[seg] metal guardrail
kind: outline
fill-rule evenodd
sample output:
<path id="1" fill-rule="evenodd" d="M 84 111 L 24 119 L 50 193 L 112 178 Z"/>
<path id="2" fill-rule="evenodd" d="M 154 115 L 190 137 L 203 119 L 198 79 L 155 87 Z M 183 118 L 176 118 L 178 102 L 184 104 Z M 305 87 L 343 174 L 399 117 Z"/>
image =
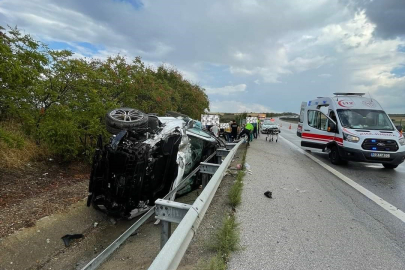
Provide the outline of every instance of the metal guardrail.
<path id="1" fill-rule="evenodd" d="M 117 249 L 144 223 L 155 213 L 155 206 L 150 209 L 138 220 L 105 249 L 85 266 L 80 270 L 95 270 Z M 200 165 L 190 173 L 180 182 L 178 186 L 172 189 L 163 199 L 169 199 L 174 193 L 183 188 L 190 178 L 200 171 Z M 211 159 L 218 154 L 215 152 L 207 158 L 204 162 L 211 160 Z"/>
<path id="2" fill-rule="evenodd" d="M 211 179 L 200 195 L 189 209 L 175 230 L 149 268 L 149 270 L 172 270 L 177 268 L 181 261 L 206 212 L 213 198 L 226 170 L 230 164 L 238 148 L 243 143 L 243 139 L 240 142 L 232 146 L 232 150 L 227 155 L 225 159 L 213 175 Z"/>

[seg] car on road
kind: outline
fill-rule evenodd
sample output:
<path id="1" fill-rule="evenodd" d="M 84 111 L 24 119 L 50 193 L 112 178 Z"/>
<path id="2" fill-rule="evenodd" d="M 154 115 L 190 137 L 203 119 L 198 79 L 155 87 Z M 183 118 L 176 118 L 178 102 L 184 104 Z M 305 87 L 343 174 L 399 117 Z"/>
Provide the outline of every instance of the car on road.
<path id="1" fill-rule="evenodd" d="M 276 132 L 280 133 L 280 128 L 279 124 L 276 124 L 274 119 L 265 119 L 262 124 L 261 127 L 261 133 L 264 134 L 269 134 L 273 132 L 274 131 L 278 131 Z"/>
<path id="2" fill-rule="evenodd" d="M 356 161 L 374 163 L 381 163 L 386 169 L 394 169 L 405 160 L 405 139 L 403 135 L 394 125 L 379 103 L 374 99 L 364 97 L 364 93 L 334 93 L 335 97 L 320 97 L 301 104 L 301 110 L 300 121 L 298 125 L 297 134 L 301 139 L 301 146 L 311 150 L 318 149 L 328 153 L 330 159 L 333 164 L 341 164 L 350 161 Z"/>
<path id="3" fill-rule="evenodd" d="M 187 175 L 203 161 L 213 154 L 220 145 L 224 146 L 223 142 L 208 132 L 203 130 L 201 123 L 179 113 L 169 112 L 166 117 L 161 117 L 151 114 L 147 114 L 133 108 L 118 108 L 108 112 L 106 116 L 106 129 L 113 134 L 108 143 L 104 145 L 100 135 L 93 161 L 89 186 L 88 207 L 92 204 L 95 208 L 103 211 L 111 215 L 131 218 L 143 213 L 151 207 L 157 198 L 162 198 Z M 201 177 L 198 173 L 182 191 L 186 191 L 200 185 Z"/>

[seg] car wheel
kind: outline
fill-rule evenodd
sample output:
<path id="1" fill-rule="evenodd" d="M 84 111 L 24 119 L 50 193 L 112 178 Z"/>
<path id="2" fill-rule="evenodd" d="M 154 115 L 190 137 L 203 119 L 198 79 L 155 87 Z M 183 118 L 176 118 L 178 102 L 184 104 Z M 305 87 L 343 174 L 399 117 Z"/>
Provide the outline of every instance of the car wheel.
<path id="1" fill-rule="evenodd" d="M 114 109 L 109 111 L 106 116 L 106 130 L 113 134 L 118 134 L 121 130 L 126 129 L 130 129 L 142 127 L 146 127 L 148 120 L 148 116 L 144 113 L 138 110 L 130 108 L 120 108 Z"/>
<path id="2" fill-rule="evenodd" d="M 336 146 L 332 146 L 330 149 L 329 158 L 332 164 L 337 165 L 339 165 L 345 163 L 341 158 L 339 152 L 338 153 L 338 148 Z"/>
<path id="3" fill-rule="evenodd" d="M 383 168 L 390 169 L 394 169 L 398 167 L 398 165 L 388 164 L 383 164 L 385 163 L 381 164 L 385 167 Z"/>

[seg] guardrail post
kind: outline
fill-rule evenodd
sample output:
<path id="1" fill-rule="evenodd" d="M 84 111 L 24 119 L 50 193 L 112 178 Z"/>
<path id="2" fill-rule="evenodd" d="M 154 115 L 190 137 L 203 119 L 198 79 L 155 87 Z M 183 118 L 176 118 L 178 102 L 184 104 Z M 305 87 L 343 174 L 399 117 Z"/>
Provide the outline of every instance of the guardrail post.
<path id="1" fill-rule="evenodd" d="M 163 248 L 166 243 L 169 239 L 171 235 L 171 222 L 165 221 L 161 221 L 162 226 L 161 235 L 161 249 Z"/>
<path id="2" fill-rule="evenodd" d="M 212 175 L 214 175 L 217 170 L 220 166 L 219 164 L 202 162 L 200 164 L 200 172 L 202 175 L 202 188 L 206 188 L 205 187 L 208 183 Z"/>
<path id="3" fill-rule="evenodd" d="M 226 148 L 227 150 L 231 150 L 233 147 L 237 145 L 237 143 L 226 143 Z"/>
<path id="4" fill-rule="evenodd" d="M 156 208 L 155 206 L 155 218 L 161 220 L 162 225 L 161 226 L 161 249 L 162 249 L 171 236 L 171 223 L 173 222 L 180 223 L 183 218 L 191 207 L 191 205 L 180 203 L 174 201 L 159 199 L 155 201 Z"/>
<path id="5" fill-rule="evenodd" d="M 204 173 L 202 175 L 202 188 L 203 190 L 208 183 L 209 181 L 209 175 Z"/>
<path id="6" fill-rule="evenodd" d="M 225 158 L 228 154 L 231 151 L 223 148 L 221 149 L 217 149 L 216 152 L 217 159 L 217 163 L 220 164 L 222 163 L 222 158 Z"/>

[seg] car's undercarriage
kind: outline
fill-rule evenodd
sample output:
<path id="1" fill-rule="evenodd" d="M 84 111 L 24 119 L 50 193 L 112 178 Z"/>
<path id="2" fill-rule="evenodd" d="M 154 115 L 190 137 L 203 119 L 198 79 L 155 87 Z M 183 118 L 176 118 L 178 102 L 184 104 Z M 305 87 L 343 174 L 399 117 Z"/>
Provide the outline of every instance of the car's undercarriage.
<path id="1" fill-rule="evenodd" d="M 158 117 L 127 108 L 120 110 L 133 110 L 123 112 L 131 114 L 131 119 L 148 118 L 133 125 L 129 124 L 125 125 L 125 122 L 133 123 L 137 121 L 127 121 L 125 115 L 122 121 L 109 119 L 107 126 L 110 132 L 116 133 L 105 146 L 100 137 L 94 158 L 90 180 L 88 205 L 92 204 L 96 208 L 115 216 L 133 217 L 149 209 L 157 198 L 162 198 L 203 160 L 210 156 L 216 149 L 220 142 L 199 127 L 198 122 L 184 117 Z M 197 173 L 186 190 L 190 190 L 200 184 L 201 180 Z M 140 114 L 135 116 L 134 111 Z"/>

